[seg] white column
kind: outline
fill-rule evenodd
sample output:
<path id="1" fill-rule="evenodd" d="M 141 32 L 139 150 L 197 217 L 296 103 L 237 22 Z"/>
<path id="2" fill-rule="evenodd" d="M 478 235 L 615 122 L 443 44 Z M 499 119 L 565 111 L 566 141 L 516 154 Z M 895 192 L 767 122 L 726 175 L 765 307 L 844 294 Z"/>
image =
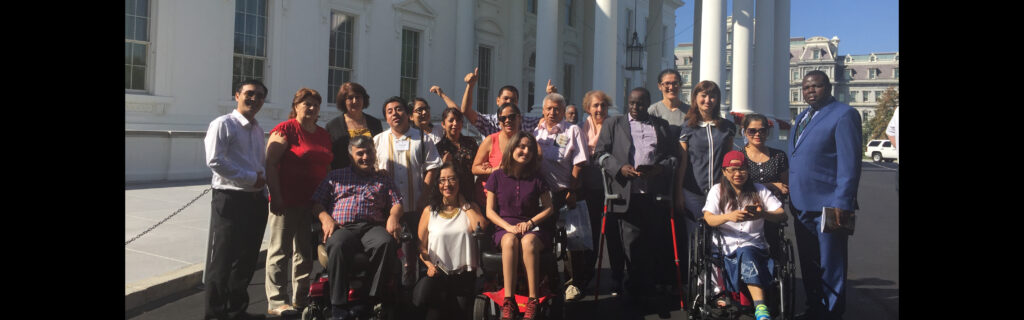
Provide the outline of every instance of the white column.
<path id="1" fill-rule="evenodd" d="M 531 114 L 540 114 L 547 82 L 549 79 L 556 83 L 561 82 L 556 78 L 558 68 L 556 64 L 558 60 L 559 47 L 558 42 L 558 19 L 559 15 L 558 1 L 537 1 L 536 51 L 536 65 L 534 71 L 534 90 L 535 96 L 533 109 Z M 525 96 L 525 90 L 523 96 Z"/>
<path id="2" fill-rule="evenodd" d="M 467 73 L 471 73 L 478 62 L 474 57 L 474 53 L 476 49 L 475 28 L 475 4 L 476 0 L 458 0 L 456 5 L 455 56 L 455 68 L 454 72 L 458 84 Z"/>
<path id="3" fill-rule="evenodd" d="M 703 0 L 694 0 L 693 3 L 694 8 L 693 21 L 693 43 L 691 77 L 691 83 L 695 86 L 702 79 L 699 66 L 701 62 L 700 53 L 702 48 L 701 39 L 702 29 L 701 27 L 703 23 L 702 16 Z M 683 95 L 689 96 L 690 92 L 684 92 Z M 692 101 L 688 102 L 692 105 Z"/>
<path id="4" fill-rule="evenodd" d="M 658 94 L 658 75 L 662 69 L 662 65 L 664 46 L 672 46 L 672 40 L 667 40 L 662 31 L 663 13 L 663 0 L 650 0 L 648 16 L 648 35 L 638 34 L 639 40 L 647 39 L 645 44 L 647 57 L 646 61 L 647 68 L 640 73 L 646 76 L 647 88 L 652 92 L 652 101 L 660 100 L 660 94 Z M 632 39 L 631 33 L 627 37 L 627 41 Z M 633 87 L 640 86 L 639 80 Z M 641 21 L 638 14 L 636 20 Z M 638 23 L 638 27 L 643 25 Z"/>
<path id="5" fill-rule="evenodd" d="M 774 2 L 770 0 L 757 0 L 756 9 L 755 35 L 754 88 L 753 111 L 770 117 L 774 114 L 774 106 L 776 102 L 773 95 L 775 88 L 774 76 L 775 66 L 773 57 L 775 56 L 774 19 Z"/>
<path id="6" fill-rule="evenodd" d="M 789 70 L 790 66 L 790 0 L 775 0 L 775 32 L 774 36 L 775 40 L 774 45 L 775 73 L 774 77 L 776 86 L 774 101 L 774 116 L 785 121 L 791 120 L 790 110 L 789 106 L 790 88 Z"/>
<path id="7" fill-rule="evenodd" d="M 732 111 L 747 114 L 753 112 L 750 100 L 752 95 L 751 88 L 752 79 L 751 68 L 751 56 L 753 52 L 752 44 L 753 40 L 753 22 L 754 0 L 733 0 L 733 36 L 732 91 Z"/>
<path id="8" fill-rule="evenodd" d="M 594 33 L 594 57 L 592 90 L 600 90 L 606 93 L 614 104 L 619 103 L 618 94 L 621 90 L 616 87 L 618 66 L 616 58 L 619 48 L 617 47 L 618 41 L 617 12 L 618 0 L 597 0 L 595 10 Z"/>
<path id="9" fill-rule="evenodd" d="M 723 77 L 725 45 L 725 18 L 726 0 L 704 0 L 701 14 L 702 24 L 700 59 L 700 79 L 695 79 L 694 84 L 706 80 L 715 82 L 725 95 L 724 79 Z"/>
<path id="10" fill-rule="evenodd" d="M 507 50 L 503 50 L 503 54 L 507 55 L 507 62 L 505 72 L 506 77 L 504 82 L 497 81 L 496 72 L 492 72 L 492 87 L 496 90 L 506 84 L 511 84 L 517 87 L 521 96 L 518 107 L 522 110 L 526 110 L 525 105 L 527 101 L 528 88 L 520 86 L 523 82 L 524 64 L 525 66 L 523 42 L 525 41 L 524 29 L 525 11 L 525 1 L 511 1 L 510 25 L 506 45 Z M 499 55 L 496 49 L 492 54 L 492 58 Z M 461 84 L 460 87 L 464 86 L 463 78 L 458 78 Z M 494 106 L 493 102 L 487 100 L 487 105 Z M 495 71 L 500 67 L 497 65 L 493 65 Z M 499 94 L 495 91 L 494 95 Z"/>

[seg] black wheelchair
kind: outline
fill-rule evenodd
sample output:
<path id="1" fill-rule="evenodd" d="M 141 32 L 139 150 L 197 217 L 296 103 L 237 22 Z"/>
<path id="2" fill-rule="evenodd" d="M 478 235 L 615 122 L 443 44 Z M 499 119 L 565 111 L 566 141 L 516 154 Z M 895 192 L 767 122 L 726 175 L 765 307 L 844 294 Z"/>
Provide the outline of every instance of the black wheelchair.
<path id="1" fill-rule="evenodd" d="M 687 302 L 689 319 L 735 319 L 742 314 L 753 314 L 753 307 L 740 305 L 732 296 L 745 295 L 749 301 L 749 293 L 731 293 L 726 290 L 724 276 L 725 272 L 722 252 L 716 243 L 725 243 L 718 229 L 708 225 L 703 219 L 699 219 L 698 225 L 691 239 L 689 251 L 689 277 L 687 295 Z M 794 317 L 795 269 L 794 252 L 792 242 L 785 235 L 786 222 L 776 222 L 765 221 L 765 237 L 770 249 L 770 256 L 774 263 L 773 278 L 770 286 L 765 288 L 766 303 L 770 308 L 772 319 L 790 320 Z M 718 300 L 728 301 L 726 306 L 718 306 Z"/>
<path id="2" fill-rule="evenodd" d="M 493 241 L 493 224 L 485 230 L 477 226 L 473 235 L 480 251 L 480 268 L 482 272 L 482 281 L 478 281 L 477 290 L 478 294 L 475 298 L 473 308 L 473 320 L 495 320 L 500 319 L 500 311 L 504 298 L 501 248 L 495 245 Z M 564 227 L 558 226 L 556 230 L 552 245 L 543 249 L 540 257 L 541 279 L 539 285 L 539 303 L 537 311 L 538 319 L 564 319 L 564 290 L 557 265 L 558 261 L 567 261 L 567 239 Z M 519 307 L 519 313 L 514 315 L 515 319 L 519 319 L 525 311 L 528 287 L 524 264 L 519 263 L 517 287 L 514 291 L 514 297 Z"/>
<path id="3" fill-rule="evenodd" d="M 376 264 L 371 264 L 367 253 L 361 252 L 354 255 L 351 265 L 351 278 L 349 282 L 349 311 L 352 316 L 357 319 L 389 320 L 398 318 L 398 311 L 400 299 L 398 280 L 400 276 L 400 262 L 396 259 L 384 259 Z M 328 261 L 326 246 L 322 241 L 323 233 L 320 223 L 315 219 L 311 226 L 313 234 L 313 245 L 315 249 L 318 263 L 323 268 L 311 277 L 311 282 L 307 300 L 308 304 L 302 312 L 301 319 L 306 320 L 322 320 L 329 319 L 331 314 L 330 287 L 327 267 Z M 398 245 L 413 240 L 412 234 L 406 231 L 399 234 Z"/>

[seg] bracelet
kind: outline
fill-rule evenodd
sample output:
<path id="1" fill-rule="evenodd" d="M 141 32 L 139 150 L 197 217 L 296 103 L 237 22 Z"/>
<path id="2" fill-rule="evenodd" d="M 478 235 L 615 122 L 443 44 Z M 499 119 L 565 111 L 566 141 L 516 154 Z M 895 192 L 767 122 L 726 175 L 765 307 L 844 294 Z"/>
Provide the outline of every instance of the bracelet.
<path id="1" fill-rule="evenodd" d="M 530 229 L 531 227 L 531 229 L 537 226 L 535 224 L 532 220 L 533 219 L 529 219 L 529 221 L 531 225 Z"/>

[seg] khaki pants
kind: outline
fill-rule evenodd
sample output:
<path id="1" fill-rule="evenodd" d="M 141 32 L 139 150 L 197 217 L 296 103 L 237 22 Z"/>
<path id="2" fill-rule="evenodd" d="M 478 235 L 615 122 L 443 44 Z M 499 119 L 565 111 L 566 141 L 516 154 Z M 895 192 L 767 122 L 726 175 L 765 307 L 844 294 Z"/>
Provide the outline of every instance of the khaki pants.
<path id="1" fill-rule="evenodd" d="M 289 208 L 280 216 L 269 213 L 268 220 L 271 234 L 266 261 L 266 278 L 265 285 L 269 311 L 287 304 L 288 299 L 293 304 L 299 306 L 305 306 L 310 284 L 310 274 L 314 260 L 311 228 L 312 214 L 310 206 L 301 208 Z M 289 283 L 292 290 L 290 298 L 287 299 Z M 291 270 L 289 268 L 288 257 L 291 257 Z"/>

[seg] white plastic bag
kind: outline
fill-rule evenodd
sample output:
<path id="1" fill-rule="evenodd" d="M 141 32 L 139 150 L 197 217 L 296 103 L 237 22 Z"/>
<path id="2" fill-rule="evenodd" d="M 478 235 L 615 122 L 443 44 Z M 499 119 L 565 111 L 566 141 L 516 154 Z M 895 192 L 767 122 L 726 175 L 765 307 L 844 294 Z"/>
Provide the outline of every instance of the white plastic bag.
<path id="1" fill-rule="evenodd" d="M 570 209 L 566 206 L 562 208 L 560 214 L 564 219 L 569 250 L 577 251 L 588 250 L 594 250 L 592 237 L 591 222 L 589 218 L 589 212 L 585 201 L 578 201 L 575 209 Z"/>

